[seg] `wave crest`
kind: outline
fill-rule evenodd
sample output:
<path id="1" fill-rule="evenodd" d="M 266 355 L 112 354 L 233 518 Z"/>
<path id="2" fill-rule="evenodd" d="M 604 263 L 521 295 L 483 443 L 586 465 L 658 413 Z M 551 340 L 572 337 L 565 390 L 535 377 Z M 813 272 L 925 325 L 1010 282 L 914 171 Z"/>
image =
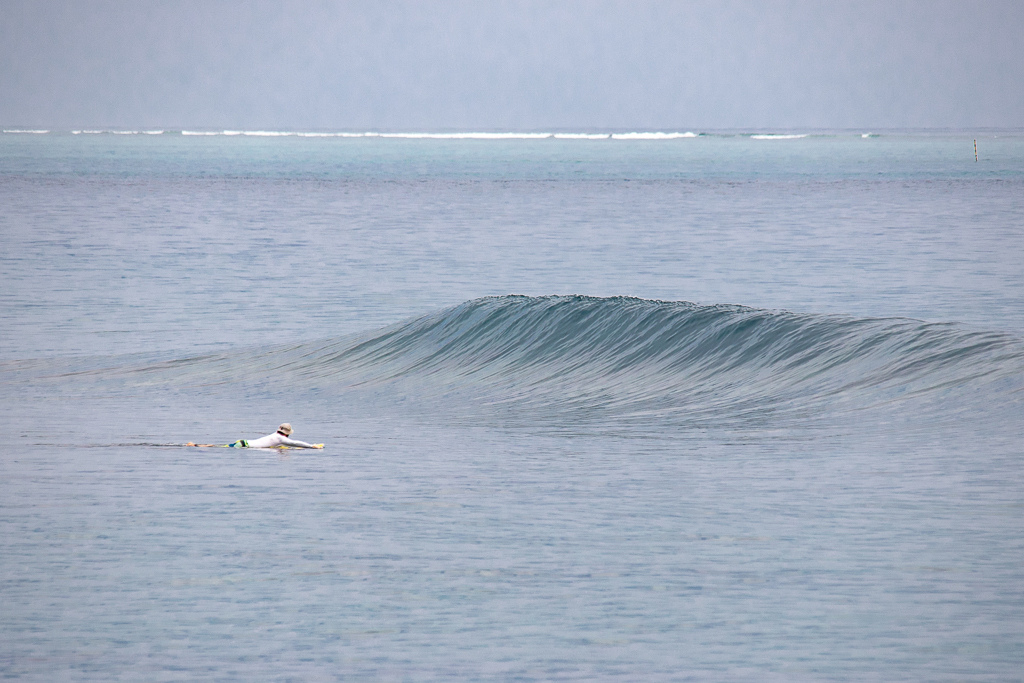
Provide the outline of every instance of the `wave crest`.
<path id="1" fill-rule="evenodd" d="M 302 372 L 355 385 L 429 382 L 444 390 L 465 389 L 492 405 L 602 415 L 658 415 L 714 416 L 808 410 L 830 404 L 856 408 L 957 387 L 977 381 L 1021 376 L 1024 360 L 1021 343 L 1012 337 L 905 319 L 857 319 L 775 312 L 734 306 L 712 306 L 622 298 L 570 297 L 503 297 L 480 299 L 400 325 L 360 342 L 312 357 Z"/>

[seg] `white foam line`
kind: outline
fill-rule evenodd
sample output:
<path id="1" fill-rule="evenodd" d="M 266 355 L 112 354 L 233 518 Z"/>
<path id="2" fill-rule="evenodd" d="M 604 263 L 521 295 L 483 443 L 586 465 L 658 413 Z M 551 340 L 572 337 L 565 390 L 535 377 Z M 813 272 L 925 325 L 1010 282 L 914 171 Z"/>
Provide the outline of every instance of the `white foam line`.
<path id="1" fill-rule="evenodd" d="M 47 130 L 25 129 L 4 129 L 2 132 L 6 134 L 8 133 L 13 134 L 47 134 L 51 131 Z"/>
<path id="2" fill-rule="evenodd" d="M 465 133 L 382 133 L 377 135 L 383 138 L 422 139 L 451 139 L 455 140 L 470 139 L 492 140 L 499 139 L 545 139 L 553 136 L 549 133 L 492 133 L 469 132 Z"/>
<path id="3" fill-rule="evenodd" d="M 374 136 L 377 134 L 369 133 L 334 133 L 312 132 L 300 132 L 295 134 L 299 137 L 320 138 L 330 138 L 334 137 L 349 138 L 357 138 Z"/>
<path id="4" fill-rule="evenodd" d="M 197 131 L 183 130 L 181 135 L 190 136 L 227 136 L 232 137 L 236 136 L 259 137 L 298 137 L 321 138 L 342 137 L 346 138 L 355 137 L 364 137 L 379 136 L 377 133 L 340 133 L 279 131 L 254 130 L 250 131 L 234 130 L 212 131 Z"/>
<path id="5" fill-rule="evenodd" d="M 144 131 L 126 130 L 71 130 L 71 134 L 75 135 L 86 134 L 98 135 L 101 134 L 124 135 L 137 135 L 141 134 L 154 135 L 164 134 L 165 130 L 148 130 Z"/>
<path id="6" fill-rule="evenodd" d="M 696 132 L 641 132 L 619 133 L 569 133 L 469 132 L 447 133 L 409 132 L 383 133 L 370 131 L 358 133 L 352 132 L 301 132 L 253 130 L 194 131 L 182 130 L 182 136 L 240 136 L 263 137 L 342 138 L 368 138 L 442 140 L 534 140 L 551 139 L 574 140 L 674 140 L 700 137 Z M 81 131 L 85 132 L 103 132 L 101 131 Z"/>
<path id="7" fill-rule="evenodd" d="M 690 138 L 698 137 L 697 133 L 689 132 L 673 132 L 669 133 L 663 132 L 633 132 L 629 133 L 612 134 L 611 138 L 617 140 L 664 140 Z"/>
<path id="8" fill-rule="evenodd" d="M 798 139 L 807 137 L 807 134 L 756 134 L 750 136 L 751 139 L 760 140 L 779 140 Z"/>

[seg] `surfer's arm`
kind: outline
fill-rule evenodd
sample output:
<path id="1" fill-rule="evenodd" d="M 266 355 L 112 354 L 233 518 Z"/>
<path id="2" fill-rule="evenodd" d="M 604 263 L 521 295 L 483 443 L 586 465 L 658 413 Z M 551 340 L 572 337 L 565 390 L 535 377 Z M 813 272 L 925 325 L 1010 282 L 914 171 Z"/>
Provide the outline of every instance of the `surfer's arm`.
<path id="1" fill-rule="evenodd" d="M 323 448 L 323 444 L 310 444 L 302 441 L 294 440 L 287 438 L 282 438 L 280 442 L 282 445 L 295 448 Z"/>

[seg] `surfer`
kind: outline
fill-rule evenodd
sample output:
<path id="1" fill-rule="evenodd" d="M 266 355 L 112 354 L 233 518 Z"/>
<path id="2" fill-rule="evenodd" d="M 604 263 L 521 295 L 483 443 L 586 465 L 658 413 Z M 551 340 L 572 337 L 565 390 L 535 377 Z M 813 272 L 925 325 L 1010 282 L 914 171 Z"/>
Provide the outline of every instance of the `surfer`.
<path id="1" fill-rule="evenodd" d="M 282 423 L 275 433 L 250 441 L 242 439 L 224 446 L 238 448 L 277 448 L 281 447 L 322 449 L 325 444 L 311 444 L 289 438 L 293 430 L 289 423 Z M 202 447 L 217 447 L 219 444 L 200 444 L 189 442 L 185 446 Z"/>

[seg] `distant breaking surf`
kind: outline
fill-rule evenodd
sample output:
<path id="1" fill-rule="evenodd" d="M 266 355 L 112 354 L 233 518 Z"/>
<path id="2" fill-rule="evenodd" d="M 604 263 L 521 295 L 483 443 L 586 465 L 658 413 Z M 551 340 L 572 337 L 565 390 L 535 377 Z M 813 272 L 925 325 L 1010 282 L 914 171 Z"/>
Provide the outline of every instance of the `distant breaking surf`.
<path id="1" fill-rule="evenodd" d="M 766 133 L 663 131 L 602 132 L 589 131 L 573 132 L 530 132 L 514 131 L 498 132 L 476 131 L 454 132 L 306 131 L 272 130 L 246 130 L 234 129 L 212 130 L 187 129 L 183 130 L 163 129 L 78 129 L 67 131 L 19 128 L 1 130 L 2 134 L 42 134 L 103 135 L 176 135 L 200 137 L 312 138 L 393 139 L 418 140 L 563 140 L 668 141 L 706 137 L 743 138 L 755 140 L 792 140 L 810 137 L 811 133 Z M 844 134 L 862 138 L 878 137 L 876 133 L 846 133 Z M 845 133 L 822 133 L 814 135 L 841 136 Z"/>
<path id="2" fill-rule="evenodd" d="M 549 139 L 574 140 L 670 140 L 700 137 L 702 134 L 691 132 L 645 132 L 613 133 L 513 132 L 457 132 L 445 133 L 423 132 L 396 132 L 392 133 L 376 132 L 302 132 L 280 131 L 238 131 L 234 130 L 214 131 L 196 131 L 186 130 L 181 133 L 187 136 L 241 136 L 264 137 L 365 138 L 443 140 L 538 140 Z"/>
<path id="3" fill-rule="evenodd" d="M 750 136 L 751 139 L 760 140 L 784 140 L 799 139 L 808 137 L 808 134 L 755 134 Z"/>

